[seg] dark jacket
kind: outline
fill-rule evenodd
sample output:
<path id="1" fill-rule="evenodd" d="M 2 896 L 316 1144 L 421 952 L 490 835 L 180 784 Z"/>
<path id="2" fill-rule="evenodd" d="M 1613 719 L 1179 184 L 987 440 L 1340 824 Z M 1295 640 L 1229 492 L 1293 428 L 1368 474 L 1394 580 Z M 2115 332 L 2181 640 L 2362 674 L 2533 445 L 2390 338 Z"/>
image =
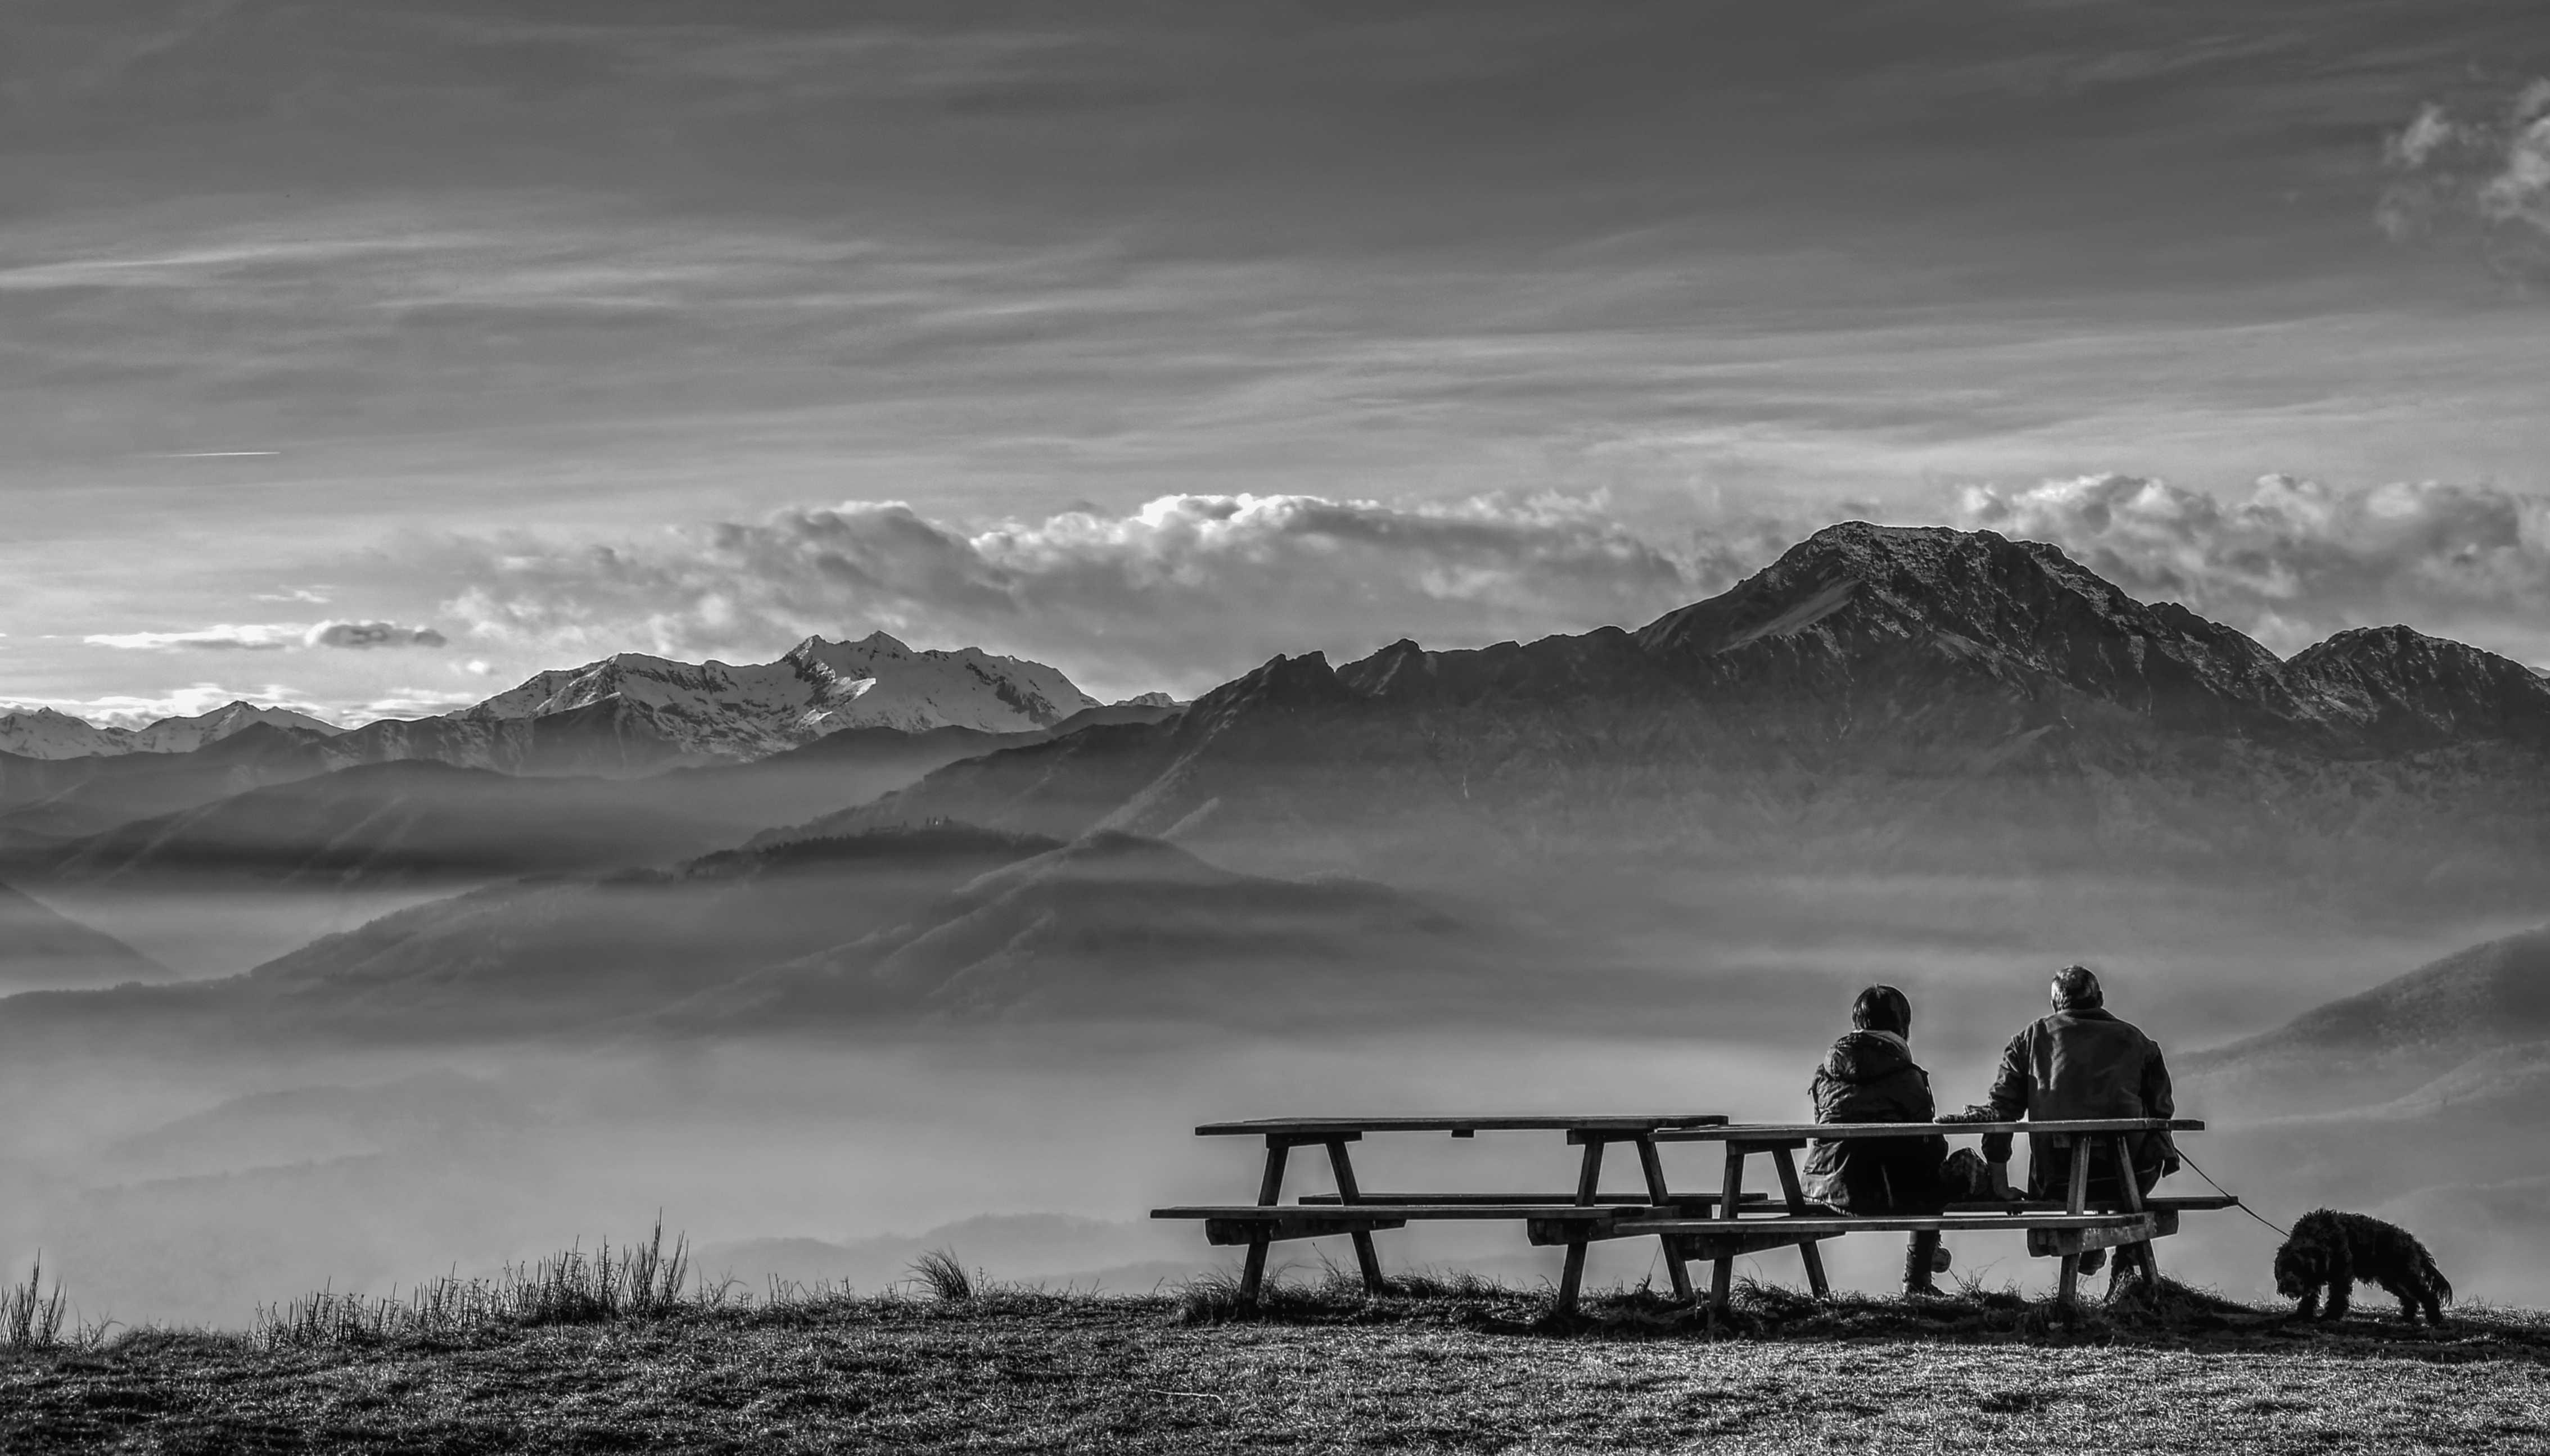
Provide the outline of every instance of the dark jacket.
<path id="1" fill-rule="evenodd" d="M 1810 1152 L 1804 1178 L 1808 1196 L 1854 1213 L 1871 1214 L 1934 1210 L 1940 1202 L 1939 1169 L 1948 1149 L 1942 1136 L 1815 1141 Z M 1924 1122 L 1933 1119 L 1934 1104 L 1926 1073 L 1915 1063 L 1904 1039 L 1889 1032 L 1854 1030 L 1837 1039 L 1810 1085 L 1817 1122 Z"/>
<path id="2" fill-rule="evenodd" d="M 2029 1025 L 2007 1044 L 1988 1101 L 2000 1121 L 2175 1116 L 2174 1095 L 2159 1045 L 2137 1028 L 2102 1009 L 2060 1011 Z M 2167 1132 L 2131 1134 L 2128 1142 L 2138 1177 L 2146 1188 L 2177 1160 Z M 2048 1176 L 2059 1168 L 2068 1170 L 2069 1151 L 2044 1134 L 2031 1134 L 2030 1184 L 2033 1195 L 2044 1198 L 2062 1192 Z M 2011 1137 L 1999 1133 L 1985 1139 L 1985 1157 L 1994 1161 L 2008 1161 Z M 2094 1178 L 2105 1160 L 2094 1161 Z"/>

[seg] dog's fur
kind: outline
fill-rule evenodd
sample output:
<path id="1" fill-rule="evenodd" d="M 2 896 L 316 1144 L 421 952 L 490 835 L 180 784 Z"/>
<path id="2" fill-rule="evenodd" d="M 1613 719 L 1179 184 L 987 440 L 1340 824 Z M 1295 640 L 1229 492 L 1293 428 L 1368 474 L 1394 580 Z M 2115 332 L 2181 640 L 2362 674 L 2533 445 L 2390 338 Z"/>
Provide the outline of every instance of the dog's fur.
<path id="1" fill-rule="evenodd" d="M 2339 1318 L 2346 1314 L 2353 1286 L 2357 1281 L 2374 1284 L 2401 1301 L 2404 1318 L 2413 1325 L 2422 1310 L 2429 1322 L 2440 1323 L 2440 1305 L 2453 1301 L 2453 1291 L 2424 1246 L 2406 1230 L 2367 1215 L 2320 1209 L 2303 1216 L 2275 1257 L 2274 1269 L 2278 1293 L 2300 1301 L 2299 1312 L 2303 1317 Z M 2325 1310 L 2319 1307 L 2322 1289 L 2328 1291 Z"/>

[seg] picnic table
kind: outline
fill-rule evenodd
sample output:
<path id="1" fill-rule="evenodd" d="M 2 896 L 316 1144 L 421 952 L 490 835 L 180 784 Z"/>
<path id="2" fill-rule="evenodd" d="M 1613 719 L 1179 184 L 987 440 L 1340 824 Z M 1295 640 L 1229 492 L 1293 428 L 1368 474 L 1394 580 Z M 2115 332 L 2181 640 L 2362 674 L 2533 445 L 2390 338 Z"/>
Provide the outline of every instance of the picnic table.
<path id="1" fill-rule="evenodd" d="M 1202 1220 L 1210 1244 L 1246 1247 L 1239 1297 L 1253 1304 L 1261 1291 L 1269 1247 L 1274 1242 L 1345 1234 L 1351 1237 L 1365 1289 L 1376 1295 L 1385 1289 L 1373 1235 L 1418 1220 L 1522 1220 L 1534 1242 L 1566 1245 L 1559 1299 L 1563 1308 L 1575 1304 L 1589 1239 L 1608 1236 L 1620 1221 L 1664 1213 L 1701 1215 L 1716 1210 L 1716 1199 L 1709 1195 L 1674 1196 L 1668 1190 L 1655 1141 L 1662 1132 L 1698 1129 L 1726 1121 L 1722 1115 L 1665 1114 L 1655 1115 L 1307 1117 L 1211 1122 L 1196 1127 L 1197 1136 L 1262 1136 L 1266 1153 L 1257 1199 L 1253 1205 L 1174 1207 L 1152 1210 L 1153 1218 Z M 1556 1131 L 1582 1150 L 1574 1192 L 1500 1194 L 1369 1193 L 1361 1189 L 1346 1146 L 1371 1133 L 1438 1132 L 1467 1139 L 1482 1131 Z M 1337 1191 L 1287 1206 L 1279 1202 L 1292 1148 L 1324 1146 Z M 1638 1191 L 1603 1193 L 1600 1186 L 1605 1148 L 1622 1142 L 1635 1147 L 1643 1185 Z M 1680 1262 L 1669 1260 L 1676 1272 L 1678 1296 L 1691 1297 Z"/>
<path id="2" fill-rule="evenodd" d="M 1732 1123 L 1719 1115 L 1661 1115 L 1324 1117 L 1251 1119 L 1201 1124 L 1198 1136 L 1262 1136 L 1267 1151 L 1255 1204 L 1156 1208 L 1154 1218 L 1202 1220 L 1210 1244 L 1246 1247 L 1239 1297 L 1253 1304 L 1261 1293 L 1269 1247 L 1275 1242 L 1339 1235 L 1350 1236 L 1366 1291 L 1379 1295 L 1385 1287 L 1373 1234 L 1420 1220 L 1517 1220 L 1534 1245 L 1565 1247 L 1557 1308 L 1574 1308 L 1590 1243 L 1620 1237 L 1656 1237 L 1676 1298 L 1696 1298 L 1686 1262 L 1702 1258 L 1714 1264 L 1709 1308 L 1720 1314 L 1727 1309 L 1735 1257 L 1796 1246 L 1815 1296 L 1829 1293 L 1818 1243 L 1853 1231 L 2025 1232 L 2030 1254 L 2060 1259 L 2059 1299 L 2076 1303 L 2081 1256 L 2093 1249 L 2118 1247 L 2157 1280 L 2151 1240 L 2177 1233 L 2181 1213 L 2237 1207 L 2234 1196 L 2148 1198 L 2125 1177 L 2119 1198 L 2094 1202 L 2088 1196 L 2092 1146 L 2105 1141 L 2124 1168 L 2131 1133 L 2203 1130 L 2202 1120 L 2149 1118 L 1941 1123 Z M 2009 1197 L 1949 1205 L 1939 1214 L 1856 1215 L 1806 1199 L 1793 1154 L 1810 1140 L 2023 1132 L 2042 1135 L 2075 1150 L 2063 1201 Z M 1369 1133 L 1437 1132 L 1464 1139 L 1481 1131 L 1558 1131 L 1583 1150 L 1574 1191 L 1503 1194 L 1364 1192 L 1346 1147 Z M 1661 1144 L 1707 1141 L 1724 1144 L 1724 1170 L 1716 1193 L 1674 1193 L 1664 1174 Z M 1291 1149 L 1324 1146 L 1337 1192 L 1280 1202 Z M 1643 1186 L 1635 1191 L 1601 1191 L 1604 1150 L 1619 1142 L 1635 1147 Z M 1771 1157 L 1780 1187 L 1778 1199 L 1744 1189 L 1746 1163 L 1757 1154 Z"/>
<path id="3" fill-rule="evenodd" d="M 2201 1131 L 2207 1124 L 2196 1119 L 2118 1118 L 2015 1121 L 1738 1124 L 1659 1130 L 1656 1141 L 1720 1141 L 1726 1149 L 1718 1213 L 1714 1217 L 1655 1219 L 1639 1231 L 1678 1235 L 1680 1246 L 1668 1255 L 1712 1260 L 1712 1309 L 1722 1313 L 1727 1305 L 1734 1257 L 1795 1245 L 1816 1297 L 1829 1293 L 1817 1245 L 1822 1239 L 1863 1231 L 2025 1231 L 2030 1255 L 2060 1259 L 2058 1299 L 2066 1306 L 2075 1304 L 2082 1256 L 2093 1248 L 2123 1247 L 2153 1282 L 2159 1277 L 2151 1240 L 2178 1232 L 2180 1213 L 2237 1207 L 2235 1196 L 2149 1198 L 2130 1175 L 2119 1177 L 2120 1197 L 2094 1205 L 2087 1195 L 2094 1147 L 2106 1142 L 2116 1168 L 2130 1170 L 2129 1138 L 2135 1133 Z M 2070 1149 L 2067 1195 L 2061 1203 L 2012 1197 L 1951 1205 L 1931 1215 L 1855 1215 L 1805 1200 L 1792 1154 L 1809 1140 L 2030 1133 Z M 1771 1156 L 1784 1194 L 1780 1207 L 1745 1218 L 1741 1194 L 1747 1160 L 1758 1153 Z M 1998 1180 L 2007 1164 L 1993 1164 Z"/>

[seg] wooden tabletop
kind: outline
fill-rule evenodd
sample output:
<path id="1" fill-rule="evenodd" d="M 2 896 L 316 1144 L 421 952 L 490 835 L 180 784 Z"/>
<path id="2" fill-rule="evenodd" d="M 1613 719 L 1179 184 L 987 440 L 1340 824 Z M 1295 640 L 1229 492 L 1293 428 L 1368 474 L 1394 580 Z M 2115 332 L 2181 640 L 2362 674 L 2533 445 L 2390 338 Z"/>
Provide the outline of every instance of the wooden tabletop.
<path id="1" fill-rule="evenodd" d="M 1195 1128 L 1197 1135 L 1287 1135 L 1394 1131 L 1554 1130 L 1620 1131 L 1650 1131 L 1662 1129 L 1694 1129 L 1726 1121 L 1722 1115 L 1674 1114 L 1668 1115 L 1408 1116 L 1266 1118 L 1206 1123 Z"/>
<path id="2" fill-rule="evenodd" d="M 1738 1123 L 1663 1128 L 1656 1133 L 1656 1141 L 1776 1141 L 1809 1138 L 1831 1140 L 1859 1138 L 1987 1133 L 2114 1133 L 2163 1130 L 2204 1130 L 2206 1123 L 2196 1119 L 2116 1118 L 1975 1122 Z"/>

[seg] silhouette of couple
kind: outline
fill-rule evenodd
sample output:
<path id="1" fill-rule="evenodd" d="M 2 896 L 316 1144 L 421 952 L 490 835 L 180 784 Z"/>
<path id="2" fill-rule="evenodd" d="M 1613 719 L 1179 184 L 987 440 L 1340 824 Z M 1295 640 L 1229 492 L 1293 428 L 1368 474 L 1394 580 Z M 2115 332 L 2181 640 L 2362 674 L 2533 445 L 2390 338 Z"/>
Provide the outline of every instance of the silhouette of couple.
<path id="1" fill-rule="evenodd" d="M 1873 986 L 1859 994 L 1852 1011 L 1853 1029 L 1835 1042 L 1814 1077 L 1811 1089 L 1817 1122 L 1970 1122 L 2174 1116 L 2174 1098 L 2160 1048 L 2148 1035 L 2106 1011 L 2097 976 L 2077 964 L 2056 972 L 2049 989 L 2053 1010 L 2010 1039 L 1986 1101 L 1945 1116 L 1937 1116 L 1927 1074 L 1912 1057 L 1910 998 L 1893 986 Z M 1816 1141 L 1808 1157 L 1807 1194 L 1850 1213 L 1932 1214 L 1948 1204 L 2013 1199 L 2007 1174 L 2013 1136 L 2002 1132 L 1985 1134 L 1982 1155 L 1966 1148 L 1949 1155 L 1943 1135 Z M 2031 1134 L 2027 1198 L 2064 1198 L 2074 1149 L 2058 1135 Z M 2166 1131 L 2130 1135 L 2131 1176 L 2145 1194 L 2179 1163 Z M 1937 1232 L 1915 1232 L 1908 1250 L 1904 1281 L 1907 1293 L 1931 1292 L 1933 1275 L 1949 1265 Z M 2121 1199 L 2124 1191 L 2109 1142 L 2102 1138 L 2090 1148 L 2089 1197 L 2096 1202 Z M 2119 1249 L 2117 1277 L 2133 1262 Z"/>

